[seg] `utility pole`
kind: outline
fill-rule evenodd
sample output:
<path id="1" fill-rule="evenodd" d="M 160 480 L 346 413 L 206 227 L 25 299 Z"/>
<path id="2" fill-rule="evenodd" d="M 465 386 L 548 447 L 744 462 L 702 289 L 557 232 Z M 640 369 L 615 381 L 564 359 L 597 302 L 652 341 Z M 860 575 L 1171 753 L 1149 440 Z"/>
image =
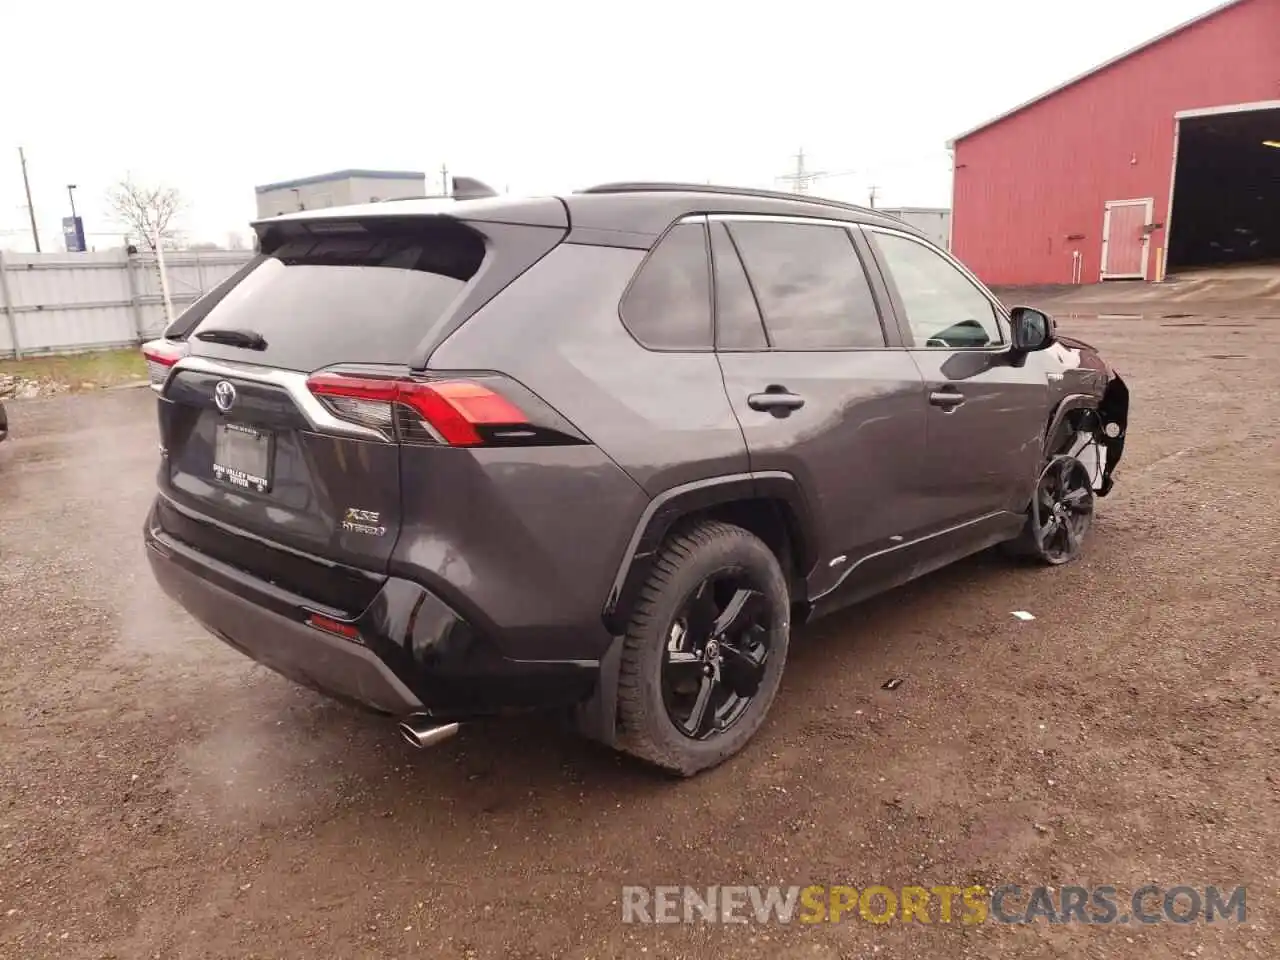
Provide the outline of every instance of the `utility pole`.
<path id="1" fill-rule="evenodd" d="M 791 182 L 792 193 L 803 194 L 807 193 L 810 185 L 825 174 L 808 170 L 806 167 L 804 151 L 802 147 L 795 156 L 796 165 L 794 173 L 783 175 L 780 179 Z"/>
<path id="2" fill-rule="evenodd" d="M 442 164 L 440 170 L 442 185 L 442 196 L 448 197 L 451 193 L 449 186 L 447 164 Z"/>
<path id="3" fill-rule="evenodd" d="M 40 253 L 41 249 L 37 225 L 37 220 L 32 201 L 26 162 L 23 148 L 19 145 L 18 149 L 28 210 L 30 218 L 31 228 L 36 252 Z"/>
<path id="4" fill-rule="evenodd" d="M 869 196 L 869 205 L 871 209 L 875 209 L 878 189 L 878 187 L 874 185 L 870 187 Z"/>
<path id="5" fill-rule="evenodd" d="M 796 164 L 795 171 L 789 178 L 791 181 L 794 192 L 802 194 L 807 192 L 808 181 L 805 166 L 805 160 L 803 148 L 798 151 L 795 157 Z"/>

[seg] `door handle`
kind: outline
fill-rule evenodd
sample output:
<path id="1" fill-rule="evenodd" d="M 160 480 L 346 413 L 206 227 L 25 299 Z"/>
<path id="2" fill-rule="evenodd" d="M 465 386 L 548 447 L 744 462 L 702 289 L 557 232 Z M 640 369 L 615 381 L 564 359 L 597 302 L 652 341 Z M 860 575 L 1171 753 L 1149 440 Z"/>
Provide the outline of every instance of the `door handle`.
<path id="1" fill-rule="evenodd" d="M 939 390 L 930 392 L 929 399 L 930 404 L 949 410 L 959 406 L 965 402 L 965 398 L 963 394 L 954 390 Z"/>
<path id="2" fill-rule="evenodd" d="M 748 405 L 751 409 L 764 412 L 769 412 L 776 416 L 787 416 L 791 411 L 802 408 L 805 403 L 804 398 L 791 392 L 781 385 L 769 385 L 763 393 L 756 393 L 749 395 L 747 399 Z"/>

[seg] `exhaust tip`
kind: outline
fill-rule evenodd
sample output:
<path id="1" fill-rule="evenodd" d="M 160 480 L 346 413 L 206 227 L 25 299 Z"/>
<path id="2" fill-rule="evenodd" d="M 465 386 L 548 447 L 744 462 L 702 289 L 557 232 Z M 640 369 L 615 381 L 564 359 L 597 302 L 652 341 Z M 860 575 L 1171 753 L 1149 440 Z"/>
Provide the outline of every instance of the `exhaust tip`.
<path id="1" fill-rule="evenodd" d="M 402 738 L 413 747 L 420 749 L 436 745 L 450 738 L 460 730 L 459 722 L 440 724 L 425 716 L 412 716 L 398 723 L 398 729 Z"/>

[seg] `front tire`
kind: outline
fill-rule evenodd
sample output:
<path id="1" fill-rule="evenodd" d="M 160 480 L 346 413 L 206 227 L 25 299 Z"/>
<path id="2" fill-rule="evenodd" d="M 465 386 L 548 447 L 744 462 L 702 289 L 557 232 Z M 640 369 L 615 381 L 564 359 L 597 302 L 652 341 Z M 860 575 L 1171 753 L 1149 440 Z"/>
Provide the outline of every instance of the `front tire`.
<path id="1" fill-rule="evenodd" d="M 1095 499 L 1091 476 L 1085 464 L 1072 455 L 1062 454 L 1052 458 L 1042 471 L 1021 533 L 1009 546 L 1009 553 L 1046 565 L 1061 565 L 1076 559 L 1082 550 L 1084 540 L 1092 525 Z"/>
<path id="2" fill-rule="evenodd" d="M 741 750 L 761 726 L 779 686 L 789 642 L 790 600 L 786 579 L 773 552 L 761 540 L 741 527 L 709 520 L 669 538 L 658 555 L 628 624 L 621 657 L 619 680 L 619 746 L 627 752 L 680 776 L 690 776 L 721 763 Z"/>

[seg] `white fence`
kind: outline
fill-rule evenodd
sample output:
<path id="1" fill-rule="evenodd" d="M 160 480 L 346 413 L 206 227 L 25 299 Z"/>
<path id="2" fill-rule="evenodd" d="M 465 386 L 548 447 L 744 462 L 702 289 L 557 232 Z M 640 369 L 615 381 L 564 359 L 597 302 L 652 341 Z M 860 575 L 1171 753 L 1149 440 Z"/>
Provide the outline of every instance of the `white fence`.
<path id="1" fill-rule="evenodd" d="M 76 352 L 132 345 L 158 335 L 167 324 L 162 284 L 157 259 L 149 252 L 130 256 L 121 251 L 97 253 L 55 253 L 33 254 L 0 252 L 0 358 Z M 251 251 L 167 251 L 164 256 L 165 270 L 174 317 L 253 257 Z"/>

